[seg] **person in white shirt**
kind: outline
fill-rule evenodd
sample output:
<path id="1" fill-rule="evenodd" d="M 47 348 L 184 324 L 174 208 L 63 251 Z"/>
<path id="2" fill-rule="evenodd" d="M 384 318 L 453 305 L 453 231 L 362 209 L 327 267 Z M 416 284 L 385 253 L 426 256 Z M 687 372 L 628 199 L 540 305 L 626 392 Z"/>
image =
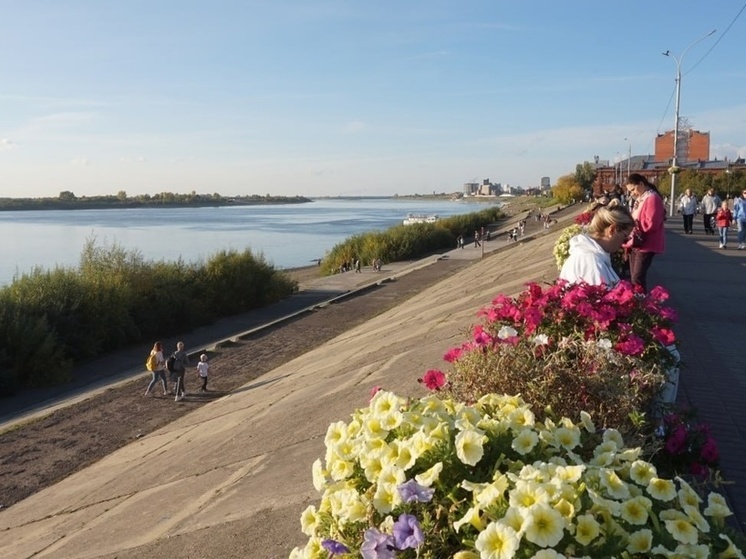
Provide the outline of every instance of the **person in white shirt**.
<path id="1" fill-rule="evenodd" d="M 592 219 L 585 231 L 570 239 L 569 244 L 569 256 L 564 263 L 560 272 L 560 279 L 573 283 L 583 282 L 592 285 L 604 285 L 612 286 L 620 280 L 611 263 L 611 255 L 620 250 L 622 246 L 630 235 L 635 224 L 631 214 L 628 209 L 616 200 L 612 200 L 608 205 L 597 204 L 591 210 L 594 214 Z"/>
<path id="2" fill-rule="evenodd" d="M 693 234 L 693 220 L 695 213 L 696 215 L 698 201 L 695 195 L 693 195 L 690 189 L 686 189 L 679 202 L 679 212 L 682 214 L 685 234 Z"/>
<path id="3" fill-rule="evenodd" d="M 714 188 L 709 188 L 701 201 L 701 209 L 703 216 L 703 223 L 706 235 L 715 235 L 715 230 L 714 223 L 715 215 L 721 207 L 721 200 L 714 192 Z"/>

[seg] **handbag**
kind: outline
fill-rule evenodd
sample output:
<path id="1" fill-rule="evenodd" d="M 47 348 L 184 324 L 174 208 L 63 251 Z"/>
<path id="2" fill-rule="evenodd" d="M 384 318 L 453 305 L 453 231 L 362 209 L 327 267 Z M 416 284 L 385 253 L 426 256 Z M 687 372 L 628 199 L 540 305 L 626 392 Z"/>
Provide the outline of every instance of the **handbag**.
<path id="1" fill-rule="evenodd" d="M 629 246 L 632 248 L 639 248 L 643 246 L 645 240 L 645 236 L 643 232 L 639 227 L 639 223 L 636 223 L 630 235 L 630 242 Z"/>

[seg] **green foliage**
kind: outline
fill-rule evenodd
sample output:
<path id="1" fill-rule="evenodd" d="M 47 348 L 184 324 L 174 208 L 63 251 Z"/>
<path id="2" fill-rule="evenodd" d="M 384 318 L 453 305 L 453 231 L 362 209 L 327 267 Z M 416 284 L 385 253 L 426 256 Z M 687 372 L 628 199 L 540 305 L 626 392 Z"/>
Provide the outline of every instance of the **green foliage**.
<path id="1" fill-rule="evenodd" d="M 0 290 L 0 368 L 10 370 L 0 377 L 0 391 L 56 383 L 67 379 L 72 362 L 94 357 L 129 345 L 188 331 L 221 317 L 241 313 L 275 302 L 297 290 L 297 284 L 249 251 L 219 253 L 204 263 L 187 264 L 180 260 L 176 262 L 146 262 L 138 252 L 129 252 L 118 245 L 98 246 L 93 238 L 86 243 L 77 269 L 57 268 L 50 271 L 35 269 Z"/>
<path id="2" fill-rule="evenodd" d="M 730 173 L 724 172 L 716 174 L 701 173 L 694 169 L 686 169 L 678 173 L 676 181 L 676 191 L 673 199 L 678 199 L 688 187 L 700 200 L 706 193 L 708 188 L 713 188 L 715 193 L 722 199 L 726 199 L 727 195 L 733 197 L 739 195 L 746 187 L 746 172 L 739 169 Z M 660 192 L 665 196 L 670 196 L 671 176 L 667 174 L 659 180 L 657 185 Z"/>
<path id="3" fill-rule="evenodd" d="M 427 223 L 408 225 L 397 225 L 383 231 L 375 231 L 351 236 L 341 243 L 333 247 L 322 261 L 322 273 L 331 274 L 338 272 L 344 263 L 352 263 L 359 258 L 363 265 L 369 265 L 377 258 L 387 262 L 414 259 L 441 250 L 454 248 L 457 235 L 471 236 L 474 232 L 504 217 L 504 213 L 496 206 L 473 213 L 454 216 L 440 220 L 433 224 Z"/>
<path id="4" fill-rule="evenodd" d="M 576 165 L 576 170 L 574 176 L 575 182 L 580 186 L 583 191 L 591 190 L 596 177 L 596 171 L 592 164 L 588 162 L 584 162 L 584 163 Z"/>
<path id="5" fill-rule="evenodd" d="M 36 387 L 68 380 L 72 362 L 64 356 L 63 348 L 44 316 L 29 313 L 4 290 L 0 295 L 0 396 L 10 395 L 19 387 Z"/>

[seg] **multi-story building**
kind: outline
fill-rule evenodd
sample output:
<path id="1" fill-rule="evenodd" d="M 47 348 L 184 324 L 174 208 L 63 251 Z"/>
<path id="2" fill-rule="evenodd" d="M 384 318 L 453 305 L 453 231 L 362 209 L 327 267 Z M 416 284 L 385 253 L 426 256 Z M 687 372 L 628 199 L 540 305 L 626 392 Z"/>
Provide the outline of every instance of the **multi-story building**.
<path id="1" fill-rule="evenodd" d="M 677 154 L 677 163 L 683 163 L 687 161 L 709 161 L 710 157 L 710 134 L 690 129 L 679 130 L 679 136 L 677 142 L 678 153 Z M 669 161 L 673 159 L 674 147 L 674 131 L 670 131 L 658 135 L 655 140 L 655 161 Z"/>

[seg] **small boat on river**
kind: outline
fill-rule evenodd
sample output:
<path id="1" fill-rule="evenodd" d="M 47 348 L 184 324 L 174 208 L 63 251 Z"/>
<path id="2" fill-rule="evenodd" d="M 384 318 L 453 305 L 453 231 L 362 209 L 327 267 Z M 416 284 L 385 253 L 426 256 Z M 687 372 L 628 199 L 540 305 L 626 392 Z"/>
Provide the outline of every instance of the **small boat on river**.
<path id="1" fill-rule="evenodd" d="M 408 225 L 422 223 L 435 223 L 439 220 L 439 216 L 436 214 L 422 214 L 408 213 L 406 217 L 403 221 L 403 225 Z"/>

